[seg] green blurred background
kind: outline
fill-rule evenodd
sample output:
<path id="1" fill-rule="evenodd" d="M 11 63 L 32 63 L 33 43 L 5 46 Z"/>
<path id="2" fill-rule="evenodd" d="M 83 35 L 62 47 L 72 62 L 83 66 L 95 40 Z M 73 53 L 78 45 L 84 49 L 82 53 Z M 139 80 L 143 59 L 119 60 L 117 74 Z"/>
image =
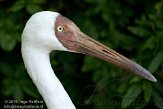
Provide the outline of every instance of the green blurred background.
<path id="1" fill-rule="evenodd" d="M 80 0 L 7 0 L 0 0 L 0 87 L 0 91 L 1 107 L 3 108 L 5 100 L 42 100 L 42 99 L 31 79 L 30 79 L 24 66 L 21 54 L 21 35 L 26 22 L 33 13 L 45 10 L 56 11 L 74 21 L 83 32 L 91 36 L 104 44 L 138 63 L 149 70 L 157 78 L 158 82 L 156 83 L 150 82 L 130 73 L 118 68 L 118 67 L 93 57 L 78 54 L 56 51 L 51 53 L 51 62 L 56 74 L 69 94 L 77 109 L 119 109 L 123 108 L 132 109 L 146 109 L 150 108 L 163 109 L 163 0 Z M 44 109 L 46 109 L 46 105 L 44 103 Z"/>

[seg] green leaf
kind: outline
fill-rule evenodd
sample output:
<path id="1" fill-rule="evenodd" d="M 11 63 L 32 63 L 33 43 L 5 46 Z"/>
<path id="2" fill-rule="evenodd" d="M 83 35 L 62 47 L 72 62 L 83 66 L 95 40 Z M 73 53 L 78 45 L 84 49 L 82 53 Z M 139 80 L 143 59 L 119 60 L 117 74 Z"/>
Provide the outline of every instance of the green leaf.
<path id="1" fill-rule="evenodd" d="M 162 91 L 163 87 L 163 83 L 162 82 L 158 80 L 157 84 L 155 84 L 155 86 L 158 91 L 158 93 L 159 91 L 162 96 L 163 96 L 163 89 Z"/>
<path id="2" fill-rule="evenodd" d="M 152 94 L 152 87 L 151 83 L 147 81 L 148 82 L 144 82 L 143 86 L 144 96 L 145 102 L 149 102 L 150 99 Z"/>
<path id="3" fill-rule="evenodd" d="M 29 13 L 32 14 L 36 13 L 37 12 L 42 11 L 42 8 L 38 5 L 32 4 L 28 4 L 26 8 Z"/>
<path id="4" fill-rule="evenodd" d="M 82 68 L 82 71 L 85 72 L 90 71 L 96 68 L 97 69 L 98 68 L 100 63 L 97 63 L 94 57 L 91 57 L 87 56 L 86 58 L 85 56 L 84 65 Z M 96 64 L 95 65 L 95 63 L 96 63 Z"/>
<path id="5" fill-rule="evenodd" d="M 17 81 L 14 80 L 10 78 L 8 78 L 3 81 L 3 86 L 2 93 L 6 96 L 11 96 L 12 95 L 14 99 L 18 100 L 22 100 L 23 98 L 23 91 L 22 91 L 20 86 Z"/>
<path id="6" fill-rule="evenodd" d="M 158 12 L 160 10 L 163 4 L 161 3 L 163 2 L 158 2 L 155 6 L 155 8 Z"/>
<path id="7" fill-rule="evenodd" d="M 13 68 L 8 64 L 4 62 L 0 63 L 0 71 L 4 76 L 13 77 L 14 73 L 13 75 Z"/>
<path id="8" fill-rule="evenodd" d="M 16 84 L 15 87 L 14 94 L 13 95 L 15 100 L 22 100 L 24 95 L 23 92 L 23 91 L 19 85 L 20 84 Z"/>
<path id="9" fill-rule="evenodd" d="M 2 32 L 0 36 L 1 40 L 0 41 L 0 47 L 5 51 L 12 51 L 16 45 L 16 39 L 12 36 L 11 35 L 11 34 L 4 32 Z"/>
<path id="10" fill-rule="evenodd" d="M 39 4 L 41 4 L 45 2 L 47 0 L 32 0 L 32 3 Z M 30 2 L 31 2 L 31 1 L 30 0 Z"/>
<path id="11" fill-rule="evenodd" d="M 142 37 L 147 36 L 148 36 L 149 32 L 148 30 L 142 27 L 137 26 L 133 27 L 130 26 L 129 25 L 128 30 L 134 34 Z"/>
<path id="12" fill-rule="evenodd" d="M 18 1 L 12 5 L 13 6 L 9 9 L 14 12 L 21 10 L 23 7 L 24 9 L 25 3 L 25 1 L 24 0 L 20 0 Z"/>
<path id="13" fill-rule="evenodd" d="M 3 95 L 8 96 L 12 95 L 14 91 L 15 87 L 14 89 L 15 81 L 12 80 L 8 78 L 7 78 L 3 80 L 3 87 L 2 91 Z"/>
<path id="14" fill-rule="evenodd" d="M 159 93 L 155 91 L 154 90 L 152 95 L 154 99 L 154 103 L 159 109 L 163 109 L 163 99 L 159 94 Z"/>
<path id="15" fill-rule="evenodd" d="M 150 64 L 149 68 L 148 68 L 151 73 L 154 73 L 158 68 L 160 66 L 163 59 L 163 52 L 157 52 L 159 53 L 155 56 L 157 57 L 154 57 Z"/>
<path id="16" fill-rule="evenodd" d="M 31 81 L 27 80 L 26 80 L 22 87 L 25 92 L 29 95 L 35 98 L 39 98 L 40 94 L 38 93 L 37 89 Z"/>
<path id="17" fill-rule="evenodd" d="M 122 108 L 126 108 L 131 105 L 132 101 L 133 103 L 137 97 L 138 97 L 142 90 L 140 85 L 136 85 L 136 84 L 132 86 L 128 89 L 128 90 L 124 97 L 123 96 L 122 105 L 121 103 Z"/>
<path id="18" fill-rule="evenodd" d="M 136 77 L 133 77 L 130 81 L 131 84 L 136 83 L 142 80 L 143 79 L 138 76 L 134 76 Z"/>
<path id="19" fill-rule="evenodd" d="M 156 38 L 154 37 L 150 37 L 144 44 L 142 48 L 142 50 L 149 49 L 153 49 L 155 46 L 155 40 Z"/>

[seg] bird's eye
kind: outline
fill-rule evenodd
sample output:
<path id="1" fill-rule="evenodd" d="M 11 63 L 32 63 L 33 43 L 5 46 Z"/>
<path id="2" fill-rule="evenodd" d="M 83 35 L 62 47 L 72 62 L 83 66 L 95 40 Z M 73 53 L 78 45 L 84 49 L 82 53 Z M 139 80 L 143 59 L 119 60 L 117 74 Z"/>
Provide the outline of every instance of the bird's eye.
<path id="1" fill-rule="evenodd" d="M 63 31 L 63 27 L 62 26 L 58 26 L 57 29 L 58 32 L 62 32 Z"/>

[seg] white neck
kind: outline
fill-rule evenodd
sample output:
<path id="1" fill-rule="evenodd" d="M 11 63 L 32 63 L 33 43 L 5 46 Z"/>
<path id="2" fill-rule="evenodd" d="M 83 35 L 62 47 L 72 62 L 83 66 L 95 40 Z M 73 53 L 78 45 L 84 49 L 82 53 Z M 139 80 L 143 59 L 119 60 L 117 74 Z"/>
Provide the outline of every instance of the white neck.
<path id="1" fill-rule="evenodd" d="M 60 82 L 53 71 L 51 66 L 49 57 L 49 53 L 44 50 L 37 49 L 36 50 L 34 46 L 33 49 L 31 45 L 31 47 L 23 46 L 22 44 L 22 54 L 25 65 L 30 76 L 37 87 L 42 96 L 45 101 L 46 105 L 47 105 L 48 109 L 75 109 L 75 107 L 72 102 L 69 96 L 68 95 Z"/>

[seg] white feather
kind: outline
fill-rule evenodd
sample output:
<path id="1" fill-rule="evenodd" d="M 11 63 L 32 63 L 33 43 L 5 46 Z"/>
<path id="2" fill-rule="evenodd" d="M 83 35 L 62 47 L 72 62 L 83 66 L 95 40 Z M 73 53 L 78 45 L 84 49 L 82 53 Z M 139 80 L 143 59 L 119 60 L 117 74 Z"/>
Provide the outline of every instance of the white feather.
<path id="1" fill-rule="evenodd" d="M 55 35 L 54 28 L 56 17 L 60 14 L 55 12 L 44 11 L 35 14 L 29 19 L 24 29 L 22 36 L 22 54 L 25 65 L 26 68 L 30 76 L 37 87 L 40 93 L 45 101 L 48 108 L 49 109 L 76 109 L 67 93 L 53 71 L 53 70 L 50 63 L 49 54 L 52 50 L 62 50 L 67 51 L 67 50 L 58 40 Z"/>

